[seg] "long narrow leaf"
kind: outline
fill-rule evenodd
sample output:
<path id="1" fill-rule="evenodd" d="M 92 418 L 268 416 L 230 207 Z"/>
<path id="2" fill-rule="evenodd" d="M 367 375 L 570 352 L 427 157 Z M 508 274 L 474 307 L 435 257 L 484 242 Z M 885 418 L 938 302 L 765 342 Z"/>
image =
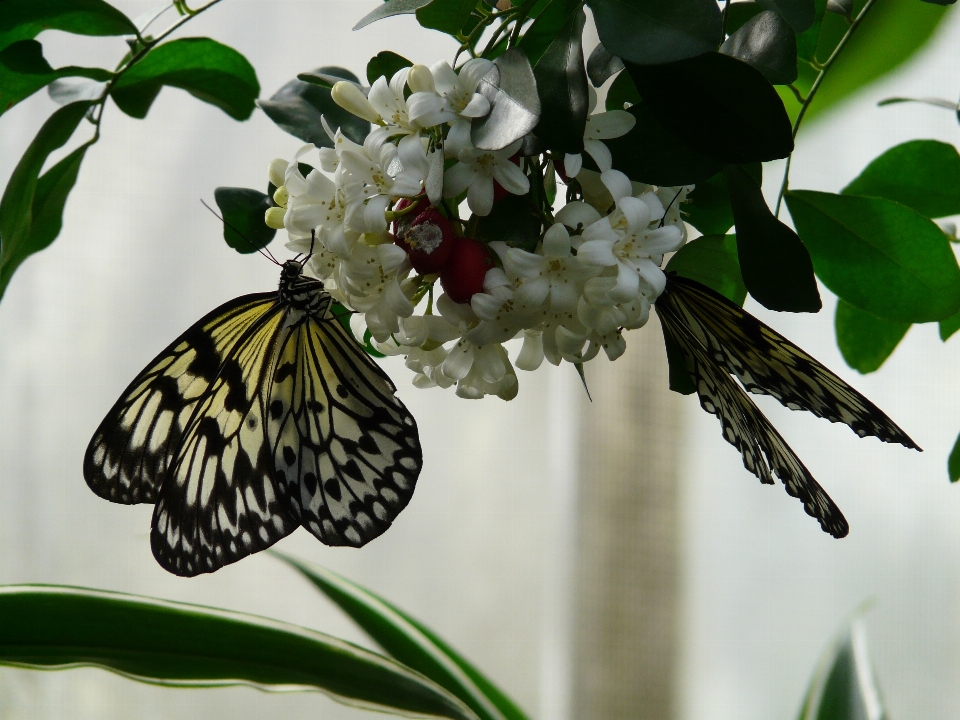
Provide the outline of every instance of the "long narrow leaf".
<path id="1" fill-rule="evenodd" d="M 318 632 L 272 620 L 222 610 L 110 592 L 61 586 L 24 585 L 0 587 L 0 664 L 43 669 L 96 666 L 145 682 L 183 686 L 251 685 L 266 690 L 320 690 L 341 701 L 360 706 L 426 716 L 473 720 L 476 716 L 455 697 L 426 678 L 395 661 Z"/>
<path id="2" fill-rule="evenodd" d="M 329 570 L 275 551 L 270 552 L 295 568 L 354 620 L 360 627 L 392 657 L 428 677 L 456 695 L 484 720 L 527 720 L 526 715 L 508 698 L 475 668 L 427 628 L 385 600 Z"/>

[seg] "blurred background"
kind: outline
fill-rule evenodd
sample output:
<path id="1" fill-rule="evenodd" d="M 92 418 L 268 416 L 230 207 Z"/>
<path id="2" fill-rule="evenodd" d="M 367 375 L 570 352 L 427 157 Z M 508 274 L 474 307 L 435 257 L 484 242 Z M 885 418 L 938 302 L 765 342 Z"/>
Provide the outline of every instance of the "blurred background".
<path id="1" fill-rule="evenodd" d="M 767 313 L 750 299 L 746 307 L 836 371 L 893 417 L 926 451 L 919 455 L 758 399 L 761 407 L 847 515 L 850 537 L 833 541 L 781 487 L 761 487 L 694 398 L 669 394 L 657 322 L 630 335 L 627 355 L 613 365 L 599 358 L 586 369 L 594 401 L 588 403 L 572 366 L 520 374 L 521 392 L 513 402 L 461 400 L 448 391 L 414 389 L 401 362 L 384 361 L 419 425 L 426 459 L 415 498 L 388 533 L 362 550 L 327 548 L 302 531 L 280 542 L 279 549 L 328 567 L 388 598 L 433 629 L 471 660 L 535 719 L 646 718 L 768 720 L 794 718 L 819 654 L 860 603 L 873 602 L 866 619 L 879 681 L 892 717 L 955 718 L 960 710 L 960 490 L 947 483 L 946 458 L 960 427 L 960 341 L 941 344 L 935 326 L 915 327 L 880 372 L 863 378 L 845 366 L 833 338 L 834 298 L 822 287 L 825 310 L 816 316 Z M 214 306 L 240 294 L 274 288 L 278 270 L 258 255 L 240 256 L 222 242 L 219 222 L 199 204 L 219 185 L 264 188 L 269 160 L 293 155 L 301 142 L 281 132 L 260 111 L 243 124 L 177 90 L 164 89 L 144 122 L 108 107 L 101 142 L 88 153 L 58 241 L 20 267 L 0 305 L 0 583 L 59 583 L 116 590 L 234 609 L 305 625 L 370 647 L 365 637 L 292 570 L 264 554 L 190 581 L 169 575 L 153 561 L 149 547 L 150 506 L 119 507 L 93 496 L 81 478 L 82 455 L 92 432 L 127 383 L 168 342 Z M 368 58 L 385 48 L 427 65 L 455 52 L 449 37 L 419 28 L 410 16 L 381 21 L 354 35 L 350 29 L 376 1 L 229 0 L 190 23 L 178 36 L 210 36 L 241 51 L 256 68 L 265 98 L 297 74 L 321 65 L 340 64 L 362 76 Z M 837 192 L 881 151 L 912 138 L 934 138 L 955 144 L 960 132 L 953 113 L 915 104 L 876 108 L 877 100 L 894 95 L 957 97 L 960 17 L 954 12 L 916 58 L 801 132 L 790 185 Z M 93 669 L 42 673 L 0 668 L 0 719 L 374 718 L 313 693 L 270 695 L 249 689 L 171 690 L 142 685 Z M 35 132 L 55 106 L 43 92 L 9 111 L 0 123 L 0 178 L 4 183 Z M 52 66 L 110 64 L 126 50 L 122 40 L 45 34 L 41 38 Z M 115 3 L 132 19 L 157 7 L 153 1 Z M 766 167 L 768 199 L 776 192 L 780 171 L 775 163 Z"/>

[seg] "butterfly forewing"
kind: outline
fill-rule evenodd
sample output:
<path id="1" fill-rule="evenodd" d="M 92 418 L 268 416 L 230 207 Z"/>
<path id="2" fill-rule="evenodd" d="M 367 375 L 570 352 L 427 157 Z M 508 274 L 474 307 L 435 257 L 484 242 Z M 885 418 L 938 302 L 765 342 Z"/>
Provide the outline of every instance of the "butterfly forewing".
<path id="1" fill-rule="evenodd" d="M 273 466 L 264 419 L 266 411 L 265 389 L 274 366 L 275 340 L 288 312 L 275 304 L 235 344 L 232 352 L 222 359 L 218 373 L 185 427 L 173 465 L 164 481 L 154 513 L 151 541 L 155 557 L 165 568 L 183 576 L 211 571 L 266 548 L 294 530 L 298 525 L 273 480 Z"/>
<path id="2" fill-rule="evenodd" d="M 383 533 L 410 500 L 423 461 L 414 419 L 394 395 L 395 386 L 336 320 L 307 318 L 290 331 L 283 342 L 270 395 L 269 434 L 273 440 L 277 484 L 287 485 L 292 503 L 299 512 L 301 523 L 325 544 L 359 546 Z"/>
<path id="3" fill-rule="evenodd" d="M 740 451 L 745 467 L 765 483 L 772 484 L 774 474 L 782 480 L 788 494 L 801 500 L 807 513 L 818 520 L 823 530 L 838 538 L 843 537 L 848 533 L 849 527 L 842 513 L 775 429 L 748 396 L 724 370 L 715 363 L 698 338 L 674 313 L 674 305 L 668 301 L 658 303 L 658 312 L 663 323 L 681 348 L 688 373 L 694 378 L 697 393 L 704 410 L 719 417 L 724 439 Z"/>
<path id="4" fill-rule="evenodd" d="M 668 281 L 668 298 L 672 296 L 674 310 L 697 337 L 716 364 L 737 377 L 749 392 L 771 395 L 788 408 L 806 410 L 822 418 L 848 425 L 860 436 L 875 436 L 886 442 L 897 442 L 909 448 L 919 449 L 912 439 L 875 405 L 835 374 L 797 346 L 713 290 L 681 276 L 671 275 Z"/>
<path id="5" fill-rule="evenodd" d="M 175 449 L 200 400 L 216 377 L 222 362 L 239 340 L 275 303 L 275 293 L 265 293 L 238 298 L 209 313 L 158 355 L 138 377 L 134 379 L 100 425 L 89 444 L 84 461 L 84 476 L 91 489 L 105 499 L 126 504 L 155 502 Z"/>

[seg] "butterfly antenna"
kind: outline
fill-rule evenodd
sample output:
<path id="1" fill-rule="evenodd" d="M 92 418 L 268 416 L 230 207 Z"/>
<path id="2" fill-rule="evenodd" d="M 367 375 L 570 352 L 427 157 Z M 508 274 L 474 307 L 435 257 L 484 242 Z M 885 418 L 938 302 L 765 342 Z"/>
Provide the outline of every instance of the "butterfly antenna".
<path id="1" fill-rule="evenodd" d="M 679 190 L 673 198 L 668 205 L 664 210 L 664 215 L 661 219 L 660 224 L 659 222 L 658 228 L 662 228 L 664 226 L 666 215 L 670 208 L 677 199 L 681 193 L 683 189 Z"/>
<path id="2" fill-rule="evenodd" d="M 216 217 L 225 225 L 251 246 L 255 250 L 267 259 L 279 266 L 282 264 L 272 255 L 268 248 L 257 248 L 255 244 L 243 235 L 239 230 L 229 223 L 219 214 L 215 211 L 201 198 L 201 203 Z"/>
<path id="3" fill-rule="evenodd" d="M 316 238 L 316 234 L 315 230 L 311 230 L 311 243 L 309 252 L 306 256 L 302 261 L 302 264 L 306 264 L 307 261 L 312 257 L 314 250 Z"/>

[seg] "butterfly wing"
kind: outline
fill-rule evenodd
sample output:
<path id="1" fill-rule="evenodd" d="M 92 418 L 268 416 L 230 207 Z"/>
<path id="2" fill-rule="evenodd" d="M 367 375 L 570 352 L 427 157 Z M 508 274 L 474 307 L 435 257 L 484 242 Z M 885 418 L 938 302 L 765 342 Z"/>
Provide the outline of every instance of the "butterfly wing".
<path id="1" fill-rule="evenodd" d="M 788 494 L 801 500 L 807 513 L 818 520 L 823 530 L 840 539 L 848 533 L 849 527 L 842 513 L 767 419 L 725 370 L 717 365 L 710 354 L 683 317 L 676 314 L 676 304 L 670 301 L 664 302 L 662 294 L 657 303 L 658 313 L 662 323 L 681 349 L 687 370 L 694 382 L 702 408 L 717 417 L 721 421 L 724 439 L 738 449 L 742 455 L 744 466 L 764 483 L 773 484 L 773 474 L 782 480 Z"/>
<path id="2" fill-rule="evenodd" d="M 87 449 L 84 460 L 84 476 L 89 486 L 98 495 L 110 501 L 127 504 L 155 502 L 163 479 L 168 471 L 170 458 L 199 403 L 216 377 L 224 360 L 234 349 L 238 341 L 275 306 L 276 292 L 239 297 L 210 312 L 167 347 L 132 381 L 97 429 Z"/>
<path id="3" fill-rule="evenodd" d="M 749 392 L 771 395 L 788 408 L 806 410 L 831 421 L 847 424 L 860 436 L 873 435 L 886 442 L 897 442 L 909 448 L 920 449 L 913 440 L 874 404 L 810 355 L 718 293 L 690 279 L 671 274 L 668 278 L 667 290 L 657 301 L 658 308 L 668 303 L 679 321 L 691 330 L 716 364 L 729 373 L 735 375 Z"/>
<path id="4" fill-rule="evenodd" d="M 268 430 L 278 486 L 285 486 L 292 505 L 297 509 L 302 525 L 327 545 L 361 546 L 384 532 L 411 498 L 423 462 L 415 420 L 395 395 L 396 387 L 337 320 L 306 317 L 283 337 L 269 394 Z"/>

